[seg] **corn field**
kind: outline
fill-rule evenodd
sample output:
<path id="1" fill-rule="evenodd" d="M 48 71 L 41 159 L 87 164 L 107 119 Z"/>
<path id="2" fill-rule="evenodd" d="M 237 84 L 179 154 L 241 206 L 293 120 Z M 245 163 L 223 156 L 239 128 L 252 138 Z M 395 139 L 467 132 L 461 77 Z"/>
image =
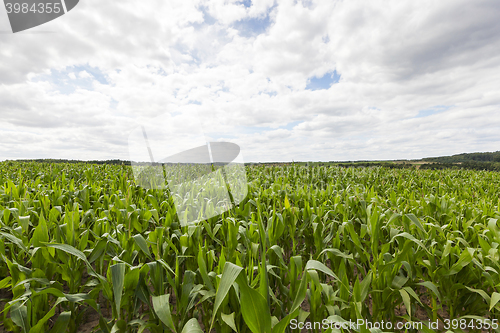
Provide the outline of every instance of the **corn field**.
<path id="1" fill-rule="evenodd" d="M 0 162 L 0 274 L 1 330 L 17 332 L 163 332 L 274 333 L 293 332 L 290 322 L 312 323 L 327 320 L 335 322 L 363 319 L 372 321 L 413 322 L 445 321 L 455 319 L 469 322 L 500 318 L 500 222 L 500 174 L 495 172 L 458 170 L 430 170 L 371 168 L 342 168 L 334 166 L 247 166 L 248 196 L 238 207 L 197 224 L 181 226 L 168 190 L 145 189 L 136 185 L 130 166 L 22 162 Z M 347 332 L 352 330 L 312 327 L 310 332 Z M 482 331 L 478 328 L 459 326 L 451 332 Z M 357 332 L 383 332 L 375 328 L 358 327 Z M 425 326 L 419 331 L 436 332 Z"/>

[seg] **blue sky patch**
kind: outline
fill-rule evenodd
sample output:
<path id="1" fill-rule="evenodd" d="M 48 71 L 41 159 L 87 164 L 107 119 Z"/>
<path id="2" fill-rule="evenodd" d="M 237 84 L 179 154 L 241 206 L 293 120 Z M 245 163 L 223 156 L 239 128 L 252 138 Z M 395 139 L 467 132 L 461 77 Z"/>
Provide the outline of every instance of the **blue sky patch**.
<path id="1" fill-rule="evenodd" d="M 427 109 L 421 110 L 419 112 L 417 116 L 413 117 L 414 118 L 422 118 L 430 116 L 436 114 L 444 112 L 448 110 L 453 107 L 452 105 L 448 106 L 444 105 L 438 105 Z"/>
<path id="2" fill-rule="evenodd" d="M 202 12 L 204 20 L 202 23 L 193 23 L 193 27 L 198 28 L 200 28 L 206 25 L 213 25 L 217 21 L 214 17 L 210 15 L 206 6 L 202 5 L 198 7 L 201 12 Z"/>
<path id="3" fill-rule="evenodd" d="M 78 88 L 93 91 L 93 81 L 96 80 L 102 84 L 109 84 L 105 76 L 99 68 L 86 65 L 81 66 L 71 66 L 59 71 L 51 69 L 51 73 L 49 75 L 45 74 L 37 76 L 32 80 L 35 82 L 41 82 L 45 81 L 51 83 L 57 91 L 63 94 L 71 94 Z M 90 76 L 86 77 L 79 75 L 83 71 L 87 72 Z M 74 80 L 69 76 L 74 75 Z"/>
<path id="4" fill-rule="evenodd" d="M 279 127 L 283 129 L 291 130 L 296 126 L 304 122 L 305 121 L 295 121 L 291 122 L 284 126 Z"/>
<path id="5" fill-rule="evenodd" d="M 272 21 L 269 14 L 272 9 L 272 7 L 268 12 L 265 17 L 247 18 L 237 21 L 233 23 L 233 28 L 237 29 L 240 35 L 244 37 L 254 37 L 266 32 L 266 31 L 271 25 Z"/>
<path id="6" fill-rule="evenodd" d="M 85 66 L 73 66 L 73 72 L 77 73 L 85 70 L 86 71 L 91 74 L 98 81 L 102 84 L 109 84 L 105 76 L 102 72 L 98 67 L 92 67 L 88 65 L 83 65 Z"/>
<path id="7" fill-rule="evenodd" d="M 338 83 L 341 77 L 341 75 L 336 72 L 336 70 L 332 71 L 334 72 L 329 72 L 319 78 L 315 77 L 308 79 L 308 84 L 307 82 L 306 89 L 309 90 L 315 90 L 328 89 L 330 88 L 332 84 Z"/>
<path id="8" fill-rule="evenodd" d="M 112 109 L 116 109 L 118 104 L 118 100 L 117 102 L 116 100 L 112 98 L 110 102 L 110 108 Z"/>
<path id="9" fill-rule="evenodd" d="M 273 97 L 277 95 L 277 92 L 275 91 L 260 91 L 258 94 L 260 95 L 265 94 L 271 97 Z"/>
<path id="10" fill-rule="evenodd" d="M 252 3 L 252 1 L 250 0 L 244 0 L 240 2 L 244 5 L 244 6 L 248 8 L 249 7 L 251 7 Z"/>

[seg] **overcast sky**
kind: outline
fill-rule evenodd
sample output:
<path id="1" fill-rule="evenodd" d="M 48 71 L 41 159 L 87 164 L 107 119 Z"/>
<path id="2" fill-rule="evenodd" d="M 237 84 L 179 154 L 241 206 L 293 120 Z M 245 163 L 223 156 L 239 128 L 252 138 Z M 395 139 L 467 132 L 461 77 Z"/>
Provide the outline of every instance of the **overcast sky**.
<path id="1" fill-rule="evenodd" d="M 198 120 L 209 139 L 239 143 L 246 162 L 317 160 L 411 159 L 468 152 L 500 150 L 500 0 L 344 1 L 275 1 L 271 0 L 239 1 L 224 0 L 208 1 L 167 0 L 129 1 L 82 0 L 74 9 L 58 19 L 32 29 L 14 34 L 10 30 L 5 8 L 0 8 L 0 160 L 26 158 L 103 159 L 129 159 L 128 139 L 133 130 L 156 123 L 154 119 L 181 119 L 187 129 Z"/>

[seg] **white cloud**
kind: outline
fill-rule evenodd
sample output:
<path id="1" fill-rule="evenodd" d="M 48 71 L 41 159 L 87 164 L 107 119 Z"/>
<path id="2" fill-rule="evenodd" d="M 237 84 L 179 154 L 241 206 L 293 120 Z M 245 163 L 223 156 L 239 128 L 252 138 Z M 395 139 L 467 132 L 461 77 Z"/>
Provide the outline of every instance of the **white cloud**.
<path id="1" fill-rule="evenodd" d="M 81 70 L 78 74 L 78 77 L 81 78 L 92 78 L 92 75 L 86 71 L 84 69 L 82 72 Z"/>
<path id="2" fill-rule="evenodd" d="M 128 158 L 127 135 L 140 122 L 162 114 L 198 110 L 198 117 L 215 136 L 241 143 L 247 161 L 330 160 L 416 158 L 465 152 L 498 150 L 500 139 L 500 98 L 496 90 L 500 83 L 500 20 L 500 4 L 495 0 L 462 1 L 349 1 L 287 1 L 255 0 L 249 8 L 239 1 L 151 1 L 146 4 L 131 1 L 107 2 L 90 0 L 80 3 L 67 15 L 32 30 L 15 34 L 0 34 L 0 159 L 42 157 L 95 159 Z M 334 71 L 341 75 L 340 81 L 323 90 L 305 90 L 308 80 Z"/>

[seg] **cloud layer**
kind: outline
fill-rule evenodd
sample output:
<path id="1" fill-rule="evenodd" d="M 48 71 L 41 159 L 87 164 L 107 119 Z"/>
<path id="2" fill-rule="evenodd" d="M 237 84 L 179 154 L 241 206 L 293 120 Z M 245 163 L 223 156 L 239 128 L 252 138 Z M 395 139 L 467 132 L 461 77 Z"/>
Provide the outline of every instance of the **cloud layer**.
<path id="1" fill-rule="evenodd" d="M 494 0 L 462 1 L 453 0 L 435 1 L 272 1 L 266 0 L 244 1 L 133 1 L 108 2 L 87 0 L 59 19 L 30 30 L 15 34 L 7 33 L 5 12 L 0 15 L 0 89 L 0 160 L 21 158 L 128 159 L 127 137 L 137 126 L 166 113 L 200 121 L 210 139 L 240 143 L 246 161 L 337 160 L 417 158 L 466 152 L 500 150 L 500 96 L 497 91 L 500 84 L 500 3 Z"/>

